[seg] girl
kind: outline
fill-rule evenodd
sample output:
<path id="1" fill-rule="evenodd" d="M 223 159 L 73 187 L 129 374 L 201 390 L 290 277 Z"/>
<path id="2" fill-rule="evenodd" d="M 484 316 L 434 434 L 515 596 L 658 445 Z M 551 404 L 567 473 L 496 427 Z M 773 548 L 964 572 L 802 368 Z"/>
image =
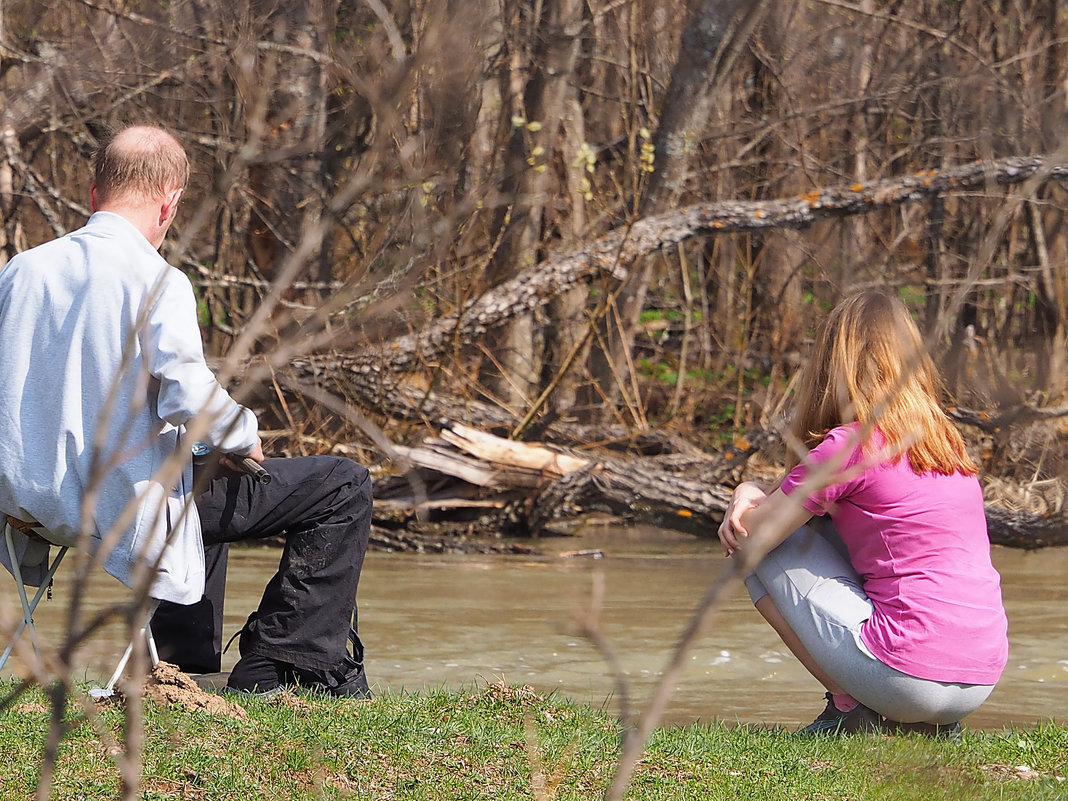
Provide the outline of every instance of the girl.
<path id="1" fill-rule="evenodd" d="M 874 290 L 850 297 L 833 310 L 820 332 L 798 392 L 791 434 L 808 452 L 802 461 L 791 450 L 785 477 L 773 488 L 749 482 L 737 486 L 718 532 L 726 556 L 734 553 L 747 537 L 763 532 L 774 546 L 745 581 L 754 603 L 806 669 L 826 688 L 827 707 L 803 733 L 871 731 L 883 728 L 936 733 L 959 731 L 959 721 L 987 699 L 1007 662 L 1007 624 L 1001 598 L 1000 577 L 992 565 L 981 490 L 962 438 L 939 407 L 937 375 L 916 327 L 902 303 Z"/>

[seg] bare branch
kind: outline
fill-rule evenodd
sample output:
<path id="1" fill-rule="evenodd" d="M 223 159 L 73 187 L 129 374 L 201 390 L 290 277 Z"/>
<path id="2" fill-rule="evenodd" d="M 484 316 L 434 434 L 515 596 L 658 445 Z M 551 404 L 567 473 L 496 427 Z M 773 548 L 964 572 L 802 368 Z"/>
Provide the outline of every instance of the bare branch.
<path id="1" fill-rule="evenodd" d="M 551 299 L 577 285 L 604 274 L 620 281 L 640 257 L 699 236 L 780 228 L 803 228 L 823 219 L 868 213 L 876 209 L 915 202 L 943 193 L 960 193 L 1021 183 L 1040 174 L 1051 181 L 1068 179 L 1068 162 L 1037 156 L 974 162 L 949 169 L 921 171 L 913 175 L 815 191 L 796 198 L 765 201 L 733 201 L 694 204 L 678 210 L 646 217 L 627 227 L 613 231 L 591 243 L 556 256 L 499 285 L 469 303 L 462 313 L 440 317 L 416 333 L 398 338 L 381 351 L 352 354 L 340 360 L 352 370 L 411 370 L 423 361 L 439 359 L 457 340 L 470 342 L 519 313 L 545 306 Z"/>

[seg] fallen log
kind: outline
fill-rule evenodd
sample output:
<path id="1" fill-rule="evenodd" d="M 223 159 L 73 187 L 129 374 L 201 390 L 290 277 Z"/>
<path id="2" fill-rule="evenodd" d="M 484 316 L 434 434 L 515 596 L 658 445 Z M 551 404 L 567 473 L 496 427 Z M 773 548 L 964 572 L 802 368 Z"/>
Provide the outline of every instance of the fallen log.
<path id="1" fill-rule="evenodd" d="M 1031 550 L 1049 546 L 1068 545 L 1068 518 L 1063 511 L 1055 514 L 1044 515 L 1015 511 L 989 502 L 985 505 L 989 536 L 992 544 Z"/>
<path id="2" fill-rule="evenodd" d="M 731 489 L 740 479 L 749 458 L 779 439 L 773 432 L 757 431 L 720 454 L 710 455 L 675 437 L 658 432 L 627 433 L 555 421 L 539 429 L 547 444 L 563 446 L 615 438 L 636 450 L 661 454 L 646 461 L 609 454 L 594 456 L 582 452 L 598 469 L 583 467 L 565 475 L 529 470 L 521 472 L 517 465 L 497 465 L 490 473 L 468 483 L 502 494 L 510 516 L 519 496 L 525 494 L 527 510 L 521 528 L 536 532 L 554 518 L 586 511 L 602 511 L 628 519 L 699 534 L 715 530 Z M 398 419 L 421 420 L 442 431 L 464 431 L 459 419 L 491 431 L 510 431 L 518 421 L 515 416 L 498 407 L 418 389 L 380 370 L 349 370 L 347 363 L 315 360 L 296 363 L 301 374 L 357 400 L 360 405 Z M 1022 508 L 1002 502 L 1001 493 L 986 503 L 990 542 L 1023 549 L 1068 544 L 1068 515 L 1060 505 L 1044 509 Z M 1020 426 L 1063 418 L 1067 408 L 1016 407 L 994 412 L 951 408 L 948 414 L 959 423 L 1004 439 Z M 489 469 L 484 458 L 468 455 L 465 462 L 455 444 L 444 440 L 424 442 L 420 450 L 402 449 L 417 466 L 467 483 L 474 473 Z"/>
<path id="3" fill-rule="evenodd" d="M 627 522 L 640 522 L 701 536 L 714 537 L 740 472 L 751 455 L 759 451 L 748 442 L 737 443 L 723 454 L 709 455 L 702 466 L 691 453 L 684 457 L 685 471 L 673 472 L 680 462 L 676 455 L 624 458 L 606 452 L 586 453 L 544 444 L 515 442 L 460 424 L 456 424 L 419 446 L 401 450 L 418 468 L 474 486 L 501 499 L 500 512 L 512 516 L 522 534 L 537 535 L 553 521 L 596 512 L 608 513 Z M 991 543 L 1027 548 L 1068 544 L 1068 519 L 1062 511 L 1039 513 L 988 502 L 986 507 Z M 768 432 L 760 432 L 751 439 L 766 444 L 775 438 Z M 480 496 L 454 487 L 453 491 L 472 500 Z M 470 500 L 467 508 L 476 508 L 476 501 Z M 515 525 L 501 525 L 515 530 Z"/>
<path id="4" fill-rule="evenodd" d="M 969 425 L 988 434 L 996 434 L 1006 432 L 1011 428 L 1040 421 L 1048 421 L 1068 417 L 1068 406 L 1050 407 L 1038 407 L 1028 404 L 1018 404 L 993 411 L 964 409 L 959 407 L 951 407 L 947 411 L 950 418 L 961 424 Z"/>
<path id="5" fill-rule="evenodd" d="M 398 451 L 421 469 L 448 476 L 522 503 L 526 507 L 521 527 L 526 534 L 538 535 L 550 521 L 596 511 L 608 513 L 631 522 L 641 522 L 700 534 L 718 522 L 730 497 L 730 489 L 698 477 L 684 477 L 678 473 L 679 463 L 675 456 L 621 458 L 602 451 L 594 456 L 547 445 L 511 441 L 461 424 L 455 424 L 442 431 L 442 438 L 430 438 L 417 447 L 398 447 Z M 724 462 L 733 471 L 742 467 L 746 458 L 757 450 L 743 440 L 717 457 L 706 459 L 702 469 L 709 475 L 722 475 Z M 688 454 L 683 464 L 693 468 L 697 459 Z"/>
<path id="6" fill-rule="evenodd" d="M 709 455 L 681 439 L 657 431 L 639 433 L 573 424 L 558 419 L 538 429 L 547 443 L 566 446 L 584 442 L 613 440 L 641 453 L 659 453 L 662 457 L 646 464 L 633 460 L 617 464 L 603 458 L 601 470 L 568 476 L 524 475 L 521 482 L 514 466 L 509 476 L 513 488 L 539 488 L 540 504 L 532 503 L 528 522 L 534 532 L 549 521 L 541 509 L 557 508 L 556 516 L 584 508 L 698 533 L 713 530 L 724 507 L 718 501 L 703 511 L 697 496 L 706 487 L 718 487 L 717 496 L 738 482 L 750 456 L 778 440 L 774 432 L 756 431 L 720 455 Z M 326 361 L 316 359 L 294 363 L 302 377 L 333 387 L 362 406 L 396 419 L 422 420 L 438 430 L 455 430 L 459 419 L 481 429 L 504 432 L 514 429 L 518 418 L 499 407 L 419 389 L 379 369 L 354 369 L 348 360 Z M 1030 548 L 1068 544 L 1068 515 L 1060 506 L 1042 510 L 1013 508 L 994 499 L 986 503 L 990 542 L 1013 547 Z M 985 411 L 952 408 L 947 411 L 955 421 L 1002 440 L 1009 440 L 1020 427 L 1068 417 L 1068 407 L 1017 406 L 1005 410 Z M 694 484 L 685 486 L 666 479 L 648 490 L 666 502 L 644 505 L 636 498 L 645 488 L 629 483 L 635 471 L 648 476 L 686 474 Z M 458 464 L 452 468 L 426 462 L 423 467 L 460 479 Z M 435 445 L 437 459 L 455 458 L 451 443 Z M 481 470 L 478 459 L 466 463 L 465 470 Z M 491 487 L 485 481 L 474 481 L 475 486 Z"/>

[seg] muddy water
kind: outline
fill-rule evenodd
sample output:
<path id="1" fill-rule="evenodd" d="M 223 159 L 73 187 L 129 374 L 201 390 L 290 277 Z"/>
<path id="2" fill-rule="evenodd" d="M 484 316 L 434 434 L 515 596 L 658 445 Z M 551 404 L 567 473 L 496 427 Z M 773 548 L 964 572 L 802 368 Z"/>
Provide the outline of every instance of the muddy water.
<path id="1" fill-rule="evenodd" d="M 601 588 L 600 630 L 612 650 L 633 707 L 643 707 L 681 632 L 722 560 L 714 544 L 665 531 L 592 527 L 581 536 L 541 540 L 546 557 L 474 557 L 369 553 L 360 590 L 360 630 L 368 649 L 369 679 L 380 689 L 416 691 L 432 687 L 471 688 L 498 680 L 529 685 L 619 712 L 622 700 L 602 654 L 576 632 L 575 619 Z M 678 724 L 714 719 L 792 725 L 809 722 L 823 707 L 822 691 L 785 651 L 739 590 L 725 609 L 714 618 L 692 652 L 667 712 L 667 722 Z M 996 547 L 993 558 L 1001 573 L 1010 622 L 1010 660 L 1003 679 L 988 702 L 968 720 L 971 728 L 998 728 L 1011 724 L 1027 726 L 1051 718 L 1068 723 L 1068 548 L 1029 553 Z M 227 606 L 227 634 L 240 626 L 277 562 L 277 550 L 242 549 L 232 553 Z M 107 629 L 78 655 L 88 676 L 105 675 L 120 649 L 118 629 Z M 64 610 L 64 582 L 58 580 L 53 601 L 36 617 L 46 636 L 55 639 Z M 587 549 L 601 550 L 603 558 L 562 558 L 559 553 Z M 122 597 L 113 581 L 92 592 L 97 598 Z M 233 649 L 224 658 L 224 670 L 237 659 Z M 9 605 L 13 594 L 5 585 L 2 596 Z"/>

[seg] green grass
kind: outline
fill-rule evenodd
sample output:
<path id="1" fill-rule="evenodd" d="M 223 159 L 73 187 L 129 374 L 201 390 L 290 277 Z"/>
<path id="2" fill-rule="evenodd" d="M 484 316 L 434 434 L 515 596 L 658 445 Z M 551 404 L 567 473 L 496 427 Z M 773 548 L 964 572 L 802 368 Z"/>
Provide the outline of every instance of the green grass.
<path id="1" fill-rule="evenodd" d="M 145 704 L 146 738 L 141 787 L 143 799 L 433 799 L 591 799 L 601 797 L 612 774 L 619 733 L 618 723 L 602 712 L 520 688 L 491 685 L 465 692 L 429 691 L 415 695 L 387 695 L 370 702 L 321 700 L 243 701 L 249 720 Z M 937 741 L 916 737 L 857 737 L 805 739 L 784 730 L 713 724 L 661 729 L 651 738 L 627 797 L 635 799 L 919 799 L 1054 799 L 1068 797 L 1068 728 L 1050 723 L 1033 729 L 965 733 L 959 741 Z M 48 722 L 44 695 L 33 692 L 0 714 L 0 798 L 31 799 L 37 785 Z M 51 796 L 55 799 L 107 799 L 119 796 L 119 773 L 98 728 L 82 722 L 63 741 Z M 122 710 L 108 707 L 100 714 L 100 726 L 117 739 L 123 728 Z"/>

